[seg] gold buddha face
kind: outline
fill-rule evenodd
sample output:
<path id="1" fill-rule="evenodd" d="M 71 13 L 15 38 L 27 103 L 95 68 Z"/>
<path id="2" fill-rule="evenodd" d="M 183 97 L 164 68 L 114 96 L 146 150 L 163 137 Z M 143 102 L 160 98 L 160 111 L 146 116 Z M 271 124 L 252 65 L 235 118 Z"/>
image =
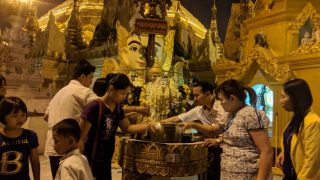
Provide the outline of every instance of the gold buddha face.
<path id="1" fill-rule="evenodd" d="M 116 25 L 117 29 L 117 34 L 118 52 L 120 59 L 120 66 L 124 65 L 131 70 L 144 69 L 145 70 L 152 67 L 147 67 L 147 61 L 146 52 L 148 44 L 149 36 L 148 34 L 139 34 L 134 33 L 130 34 L 127 29 L 125 29 L 118 21 Z M 168 34 L 165 37 L 160 35 L 155 35 L 155 55 L 154 59 L 157 60 L 161 67 L 165 66 L 165 70 L 167 71 L 170 69 L 174 43 L 173 45 L 175 32 L 174 30 L 170 30 Z"/>
<path id="2" fill-rule="evenodd" d="M 147 49 L 148 43 L 148 38 L 149 40 L 148 34 L 141 34 L 140 36 L 136 34 L 132 34 L 132 35 L 128 37 L 127 42 L 125 49 L 126 50 L 122 52 L 125 54 L 122 54 L 123 59 L 128 59 L 124 61 L 126 61 L 128 66 L 132 69 L 146 69 L 147 67 L 146 57 L 145 54 Z M 155 57 L 161 61 L 163 55 L 164 37 L 158 36 L 156 36 L 155 41 L 155 53 L 156 51 Z"/>

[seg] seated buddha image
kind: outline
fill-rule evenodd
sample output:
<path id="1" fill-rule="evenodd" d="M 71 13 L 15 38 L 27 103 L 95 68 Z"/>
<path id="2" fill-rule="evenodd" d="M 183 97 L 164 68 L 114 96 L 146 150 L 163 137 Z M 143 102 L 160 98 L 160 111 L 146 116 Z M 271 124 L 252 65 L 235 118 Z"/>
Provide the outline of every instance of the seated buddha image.
<path id="1" fill-rule="evenodd" d="M 301 45 L 307 44 L 311 43 L 311 39 L 310 34 L 308 31 L 305 31 L 304 35 L 303 33 L 303 38 L 301 40 Z"/>

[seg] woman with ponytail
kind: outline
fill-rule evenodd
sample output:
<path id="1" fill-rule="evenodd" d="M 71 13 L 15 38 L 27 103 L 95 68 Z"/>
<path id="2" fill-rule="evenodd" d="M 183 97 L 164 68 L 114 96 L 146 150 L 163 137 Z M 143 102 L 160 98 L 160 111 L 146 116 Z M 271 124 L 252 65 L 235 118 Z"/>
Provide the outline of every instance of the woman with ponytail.
<path id="1" fill-rule="evenodd" d="M 242 180 L 249 180 L 254 179 L 265 180 L 271 178 L 271 170 L 273 153 L 266 130 L 268 122 L 268 118 L 263 111 L 259 111 L 255 108 L 257 96 L 252 88 L 241 86 L 237 80 L 227 80 L 218 87 L 218 96 L 225 111 L 229 113 L 227 120 L 223 128 L 223 141 L 221 144 L 223 151 L 221 158 L 221 179 L 226 180 L 231 180 L 235 179 Z M 249 96 L 251 106 L 245 104 L 246 94 L 247 92 Z"/>
<path id="2" fill-rule="evenodd" d="M 230 79 L 224 82 L 219 86 L 216 92 L 223 108 L 228 113 L 226 122 L 224 124 L 214 125 L 201 125 L 196 126 L 186 123 L 184 128 L 188 128 L 192 127 L 208 134 L 213 133 L 223 133 L 214 141 L 204 141 L 205 146 L 220 145 L 223 151 L 221 157 L 221 180 L 266 180 L 272 178 L 271 170 L 272 164 L 273 153 L 266 130 L 267 129 L 268 119 L 266 115 L 263 111 L 259 111 L 255 108 L 257 96 L 252 88 L 240 85 L 238 81 Z M 251 106 L 244 103 L 248 92 Z"/>
<path id="3" fill-rule="evenodd" d="M 283 148 L 277 159 L 277 166 L 282 168 L 286 180 L 291 180 L 298 179 L 303 180 L 320 179 L 320 173 L 319 169 L 320 165 L 320 117 L 310 109 L 313 102 L 312 94 L 306 80 L 295 78 L 297 79 L 290 80 L 285 83 L 281 92 L 280 102 L 283 108 L 287 111 L 293 112 L 293 116 L 283 134 Z"/>

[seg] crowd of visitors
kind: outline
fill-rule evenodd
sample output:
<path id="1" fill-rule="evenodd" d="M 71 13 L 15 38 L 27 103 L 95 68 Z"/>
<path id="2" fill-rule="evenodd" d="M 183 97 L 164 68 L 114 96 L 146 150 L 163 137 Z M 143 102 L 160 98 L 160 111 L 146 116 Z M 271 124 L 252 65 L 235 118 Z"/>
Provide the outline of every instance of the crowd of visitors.
<path id="1" fill-rule="evenodd" d="M 118 73 L 110 73 L 104 78 L 100 78 L 94 83 L 93 90 L 89 88 L 96 68 L 85 60 L 80 60 L 75 67 L 72 79 L 69 84 L 58 91 L 52 99 L 47 108 L 44 119 L 48 124 L 48 129 L 44 153 L 49 156 L 52 176 L 56 180 L 74 179 L 81 180 L 112 180 L 111 168 L 112 158 L 115 148 L 115 141 L 116 131 L 120 128 L 123 132 L 133 134 L 143 134 L 149 130 L 154 130 L 156 123 L 148 122 L 131 125 L 125 113 L 134 112 L 142 114 L 148 114 L 149 108 L 140 106 L 123 107 L 122 103 L 131 92 L 132 84 L 126 74 Z M 192 128 L 197 130 L 208 137 L 202 143 L 209 151 L 209 166 L 207 172 L 207 179 L 214 180 L 231 180 L 235 179 L 244 180 L 266 180 L 272 178 L 273 150 L 269 141 L 267 130 L 269 121 L 264 111 L 256 109 L 257 95 L 252 88 L 243 86 L 239 81 L 230 79 L 219 85 L 213 84 L 203 81 L 198 81 L 193 84 L 192 91 L 196 106 L 187 112 L 161 121 L 161 123 L 182 123 L 185 129 Z M 320 179 L 320 145 L 320 118 L 312 109 L 313 98 L 307 82 L 302 79 L 296 78 L 286 82 L 281 90 L 280 103 L 286 111 L 293 112 L 293 116 L 283 134 L 282 151 L 277 158 L 276 165 L 283 170 L 284 179 L 290 179 L 311 180 Z M 31 166 L 34 179 L 40 180 L 40 165 L 37 147 L 39 146 L 37 134 L 30 130 L 21 127 L 27 120 L 27 107 L 23 100 L 18 97 L 6 97 L 6 78 L 0 74 L 0 137 L 0 180 L 29 179 L 29 161 Z M 245 103 L 248 96 L 250 103 Z"/>

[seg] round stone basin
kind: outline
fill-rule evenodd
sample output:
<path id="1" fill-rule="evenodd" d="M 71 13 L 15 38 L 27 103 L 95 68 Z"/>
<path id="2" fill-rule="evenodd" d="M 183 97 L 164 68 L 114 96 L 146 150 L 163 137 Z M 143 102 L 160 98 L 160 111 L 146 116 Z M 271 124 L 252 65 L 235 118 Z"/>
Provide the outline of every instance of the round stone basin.
<path id="1" fill-rule="evenodd" d="M 163 143 L 148 141 L 134 139 L 122 138 L 121 141 L 121 147 L 120 152 L 119 163 L 123 170 L 123 172 L 130 172 L 123 175 L 123 179 L 131 179 L 134 177 L 126 178 L 129 174 L 142 174 L 154 176 L 177 177 L 181 177 L 192 176 L 204 173 L 207 169 L 208 163 L 208 149 L 202 146 L 202 142 L 184 143 Z"/>

